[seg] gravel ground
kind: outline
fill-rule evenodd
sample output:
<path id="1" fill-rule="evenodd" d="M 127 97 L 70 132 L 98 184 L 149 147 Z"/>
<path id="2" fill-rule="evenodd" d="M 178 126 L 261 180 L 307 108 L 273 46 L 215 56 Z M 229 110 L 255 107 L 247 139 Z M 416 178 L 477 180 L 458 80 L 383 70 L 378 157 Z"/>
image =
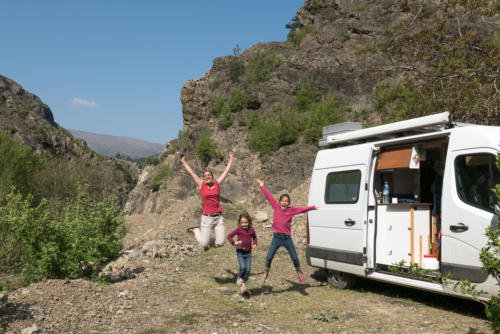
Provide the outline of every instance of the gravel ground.
<path id="1" fill-rule="evenodd" d="M 300 285 L 288 255 L 284 249 L 279 250 L 274 260 L 269 280 L 263 287 L 259 284 L 265 257 L 271 238 L 268 221 L 254 225 L 259 238 L 259 246 L 253 253 L 252 274 L 249 281 L 250 297 L 241 297 L 235 283 L 238 266 L 233 247 L 229 244 L 204 252 L 198 249 L 194 240 L 184 229 L 197 220 L 188 209 L 180 210 L 178 215 L 142 215 L 129 217 L 130 231 L 125 240 L 125 250 L 141 249 L 149 241 L 161 240 L 167 244 L 165 253 L 159 255 L 144 251 L 134 258 L 129 265 L 133 270 L 132 278 L 106 285 L 82 280 L 46 280 L 9 293 L 0 304 L 0 333 L 278 333 L 491 333 L 482 304 L 473 302 L 370 281 L 360 281 L 357 286 L 349 290 L 337 290 L 328 286 L 323 271 L 307 266 L 304 256 L 304 218 L 299 218 L 294 226 L 294 238 L 307 280 L 307 285 Z M 226 223 L 228 234 L 235 226 L 234 219 L 227 218 Z"/>

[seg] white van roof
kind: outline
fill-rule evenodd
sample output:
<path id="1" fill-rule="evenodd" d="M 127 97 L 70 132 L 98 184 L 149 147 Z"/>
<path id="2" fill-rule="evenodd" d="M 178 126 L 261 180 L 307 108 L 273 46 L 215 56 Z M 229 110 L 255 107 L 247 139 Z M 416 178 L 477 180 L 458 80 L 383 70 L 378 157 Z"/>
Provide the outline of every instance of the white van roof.
<path id="1" fill-rule="evenodd" d="M 377 126 L 369 128 L 343 132 L 332 133 L 332 131 L 324 131 L 324 138 L 319 142 L 319 146 L 343 146 L 387 139 L 399 137 L 403 137 L 425 133 L 440 131 L 453 126 L 450 112 L 444 112 L 442 113 L 406 120 Z M 343 129 L 348 128 L 340 126 L 339 128 Z M 330 125 L 328 130 L 333 129 Z"/>

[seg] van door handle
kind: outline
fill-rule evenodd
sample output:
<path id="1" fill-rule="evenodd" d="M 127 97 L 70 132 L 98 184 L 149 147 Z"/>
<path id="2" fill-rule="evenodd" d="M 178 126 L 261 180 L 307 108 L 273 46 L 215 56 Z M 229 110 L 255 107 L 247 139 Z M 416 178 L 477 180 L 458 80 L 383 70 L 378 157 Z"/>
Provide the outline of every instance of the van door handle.
<path id="1" fill-rule="evenodd" d="M 458 223 L 457 225 L 450 225 L 450 230 L 454 232 L 463 232 L 468 230 L 468 226 L 462 223 Z"/>
<path id="2" fill-rule="evenodd" d="M 345 220 L 344 222 L 346 226 L 353 226 L 355 223 L 355 221 L 349 218 L 350 219 Z"/>

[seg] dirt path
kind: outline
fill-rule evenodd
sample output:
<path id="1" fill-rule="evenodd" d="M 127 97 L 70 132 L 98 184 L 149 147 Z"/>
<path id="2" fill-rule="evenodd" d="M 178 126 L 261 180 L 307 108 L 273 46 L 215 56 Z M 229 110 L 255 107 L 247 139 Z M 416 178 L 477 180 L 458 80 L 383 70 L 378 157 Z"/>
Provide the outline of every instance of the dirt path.
<path id="1" fill-rule="evenodd" d="M 23 330 L 38 329 L 39 333 L 263 333 L 491 333 L 481 305 L 473 302 L 363 280 L 352 290 L 335 290 L 327 284 L 322 272 L 307 265 L 304 256 L 304 245 L 300 236 L 294 236 L 307 280 L 307 285 L 299 285 L 288 254 L 282 248 L 276 255 L 268 284 L 259 286 L 265 256 L 271 237 L 269 229 L 263 225 L 255 225 L 260 244 L 253 256 L 252 275 L 249 281 L 251 298 L 240 297 L 235 282 L 238 263 L 231 244 L 204 252 L 197 250 L 186 255 L 179 251 L 174 255 L 163 258 L 138 257 L 140 266 L 135 278 L 107 285 L 80 280 L 69 281 L 49 280 L 37 283 L 9 294 L 7 303 L 0 304 L 0 333 L 19 333 Z M 156 215 L 129 217 L 132 227 L 124 243 L 129 247 L 168 235 L 170 240 L 176 240 L 180 249 L 192 247 L 196 242 L 183 230 L 191 223 L 181 212 L 178 216 L 164 217 Z M 235 225 L 234 220 L 226 219 L 228 233 Z"/>

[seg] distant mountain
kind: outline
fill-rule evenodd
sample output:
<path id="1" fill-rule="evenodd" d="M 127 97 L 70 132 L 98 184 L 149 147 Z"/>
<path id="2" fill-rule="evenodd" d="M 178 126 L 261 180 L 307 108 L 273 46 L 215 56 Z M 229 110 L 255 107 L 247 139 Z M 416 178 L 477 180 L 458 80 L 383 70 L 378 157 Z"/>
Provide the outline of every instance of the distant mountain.
<path id="1" fill-rule="evenodd" d="M 119 153 L 122 157 L 141 158 L 161 153 L 161 152 L 165 146 L 161 144 L 149 142 L 135 138 L 98 134 L 76 130 L 68 130 L 74 137 L 85 140 L 90 148 L 100 154 L 107 156 L 115 156 Z"/>

